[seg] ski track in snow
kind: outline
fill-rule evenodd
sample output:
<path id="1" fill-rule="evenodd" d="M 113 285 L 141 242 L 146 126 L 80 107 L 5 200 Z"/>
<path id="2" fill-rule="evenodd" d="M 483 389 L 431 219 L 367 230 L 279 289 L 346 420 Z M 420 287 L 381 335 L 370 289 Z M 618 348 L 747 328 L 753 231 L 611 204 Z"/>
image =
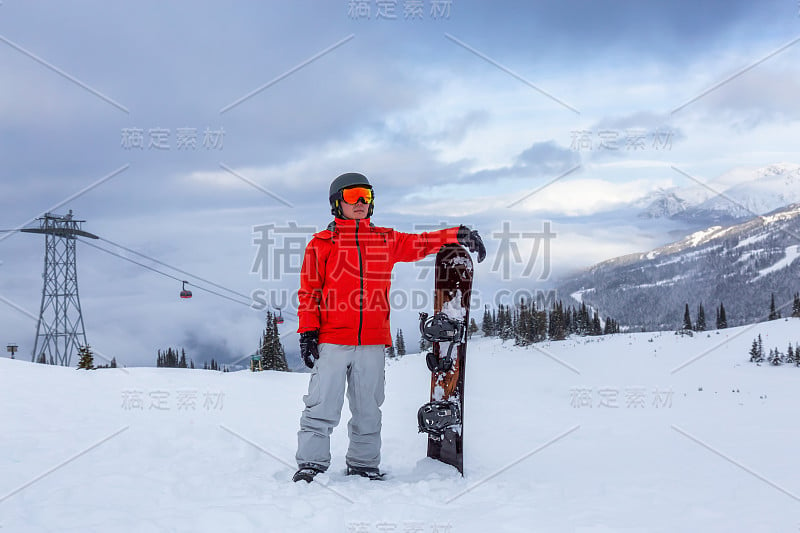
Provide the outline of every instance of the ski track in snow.
<path id="1" fill-rule="evenodd" d="M 425 458 L 426 436 L 417 433 L 416 411 L 429 400 L 430 378 L 423 355 L 410 355 L 387 364 L 383 428 L 382 466 L 389 478 L 380 483 L 344 476 L 348 409 L 332 438 L 333 467 L 310 485 L 292 483 L 296 434 L 309 374 L 141 368 L 83 371 L 0 358 L 2 440 L 0 444 L 0 532 L 320 531 L 557 532 L 797 531 L 800 524 L 800 479 L 797 456 L 800 430 L 795 422 L 800 394 L 800 367 L 758 367 L 746 362 L 751 340 L 761 333 L 766 350 L 800 341 L 800 319 L 783 320 L 685 337 L 670 332 L 624 334 L 535 345 L 580 370 L 577 376 L 538 351 L 475 336 L 470 342 L 465 390 L 465 478 L 447 465 Z"/>
<path id="2" fill-rule="evenodd" d="M 793 245 L 785 248 L 785 257 L 778 261 L 774 264 L 760 271 L 758 276 L 750 281 L 754 281 L 763 277 L 771 273 L 782 269 L 792 264 L 800 255 L 800 245 Z"/>

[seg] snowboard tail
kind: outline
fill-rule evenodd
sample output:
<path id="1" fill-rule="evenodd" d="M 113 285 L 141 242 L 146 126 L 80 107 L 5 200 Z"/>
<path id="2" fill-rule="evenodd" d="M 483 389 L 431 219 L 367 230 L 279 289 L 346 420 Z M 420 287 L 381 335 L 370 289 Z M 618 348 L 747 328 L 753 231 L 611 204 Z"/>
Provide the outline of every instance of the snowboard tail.
<path id="1" fill-rule="evenodd" d="M 459 245 L 449 244 L 442 247 L 436 256 L 434 314 L 430 319 L 425 312 L 420 315 L 420 329 L 423 337 L 432 342 L 432 352 L 427 355 L 426 361 L 431 372 L 430 402 L 421 407 L 418 414 L 419 430 L 428 434 L 427 456 L 453 466 L 463 475 L 463 434 L 464 388 L 469 315 L 473 268 L 472 261 L 465 249 Z"/>

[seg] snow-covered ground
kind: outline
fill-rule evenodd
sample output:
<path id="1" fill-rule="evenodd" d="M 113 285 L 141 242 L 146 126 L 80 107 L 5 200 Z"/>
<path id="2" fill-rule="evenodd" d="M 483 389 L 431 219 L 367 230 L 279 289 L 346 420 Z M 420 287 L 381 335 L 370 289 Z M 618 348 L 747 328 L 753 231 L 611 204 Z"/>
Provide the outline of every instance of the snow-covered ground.
<path id="1" fill-rule="evenodd" d="M 390 473 L 387 481 L 377 482 L 343 476 L 347 413 L 333 437 L 334 466 L 311 485 L 291 483 L 296 432 L 308 375 L 143 368 L 81 371 L 0 358 L 0 531 L 148 532 L 152 531 L 513 532 L 549 531 L 568 532 L 771 532 L 800 530 L 800 427 L 796 421 L 800 397 L 800 368 L 751 365 L 747 353 L 753 338 L 761 333 L 766 351 L 800 341 L 800 319 L 790 319 L 686 337 L 664 332 L 569 340 L 523 349 L 491 339 L 472 339 L 468 356 L 465 416 L 465 478 L 448 466 L 425 458 L 425 438 L 416 431 L 416 410 L 429 396 L 429 375 L 422 355 L 411 355 L 388 365 L 382 467 Z"/>

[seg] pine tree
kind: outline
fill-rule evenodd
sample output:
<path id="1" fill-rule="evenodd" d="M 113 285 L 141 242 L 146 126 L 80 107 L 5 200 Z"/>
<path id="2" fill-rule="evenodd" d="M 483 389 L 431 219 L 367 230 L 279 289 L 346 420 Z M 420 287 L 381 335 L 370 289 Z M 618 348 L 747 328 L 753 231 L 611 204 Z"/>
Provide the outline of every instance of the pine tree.
<path id="1" fill-rule="evenodd" d="M 569 324 L 568 329 L 569 334 L 578 334 L 577 327 L 577 312 L 574 307 L 570 306 L 570 310 L 568 312 L 569 317 L 568 324 Z"/>
<path id="2" fill-rule="evenodd" d="M 581 302 L 581 305 L 578 313 L 576 325 L 577 327 L 577 333 L 582 336 L 589 334 L 591 327 L 591 322 L 587 306 L 586 306 L 585 302 Z"/>
<path id="3" fill-rule="evenodd" d="M 112 359 L 110 363 L 110 368 L 117 368 L 117 363 L 115 357 L 112 357 Z"/>
<path id="4" fill-rule="evenodd" d="M 792 317 L 800 317 L 800 293 L 795 293 L 793 297 Z"/>
<path id="5" fill-rule="evenodd" d="M 688 303 L 685 306 L 685 311 L 683 321 L 683 330 L 691 331 L 693 329 Z"/>
<path id="6" fill-rule="evenodd" d="M 395 342 L 396 348 L 396 353 L 398 357 L 402 357 L 402 356 L 406 355 L 406 348 L 403 334 L 402 329 L 398 329 Z"/>
<path id="7" fill-rule="evenodd" d="M 272 324 L 273 334 L 273 339 L 277 362 L 276 370 L 283 371 L 289 371 L 288 365 L 285 354 L 285 350 L 280 340 L 280 334 L 278 326 L 278 316 L 273 316 Z"/>
<path id="8" fill-rule="evenodd" d="M 572 306 L 571 306 L 564 311 L 564 326 L 566 335 L 570 335 L 575 333 L 573 329 L 574 325 L 573 319 L 574 310 Z"/>
<path id="9" fill-rule="evenodd" d="M 593 315 L 591 335 L 598 336 L 602 334 L 602 326 L 599 317 L 598 313 L 595 311 Z"/>
<path id="10" fill-rule="evenodd" d="M 565 325 L 563 303 L 560 301 L 555 303 L 551 311 L 548 327 L 548 332 L 551 340 L 564 340 L 567 334 Z"/>
<path id="11" fill-rule="evenodd" d="M 484 313 L 481 327 L 484 337 L 490 337 L 494 335 L 494 327 L 492 318 L 492 314 L 490 313 L 488 305 L 484 309 Z"/>
<path id="12" fill-rule="evenodd" d="M 698 309 L 696 328 L 696 331 L 700 332 L 706 330 L 706 325 L 704 308 L 701 302 Z"/>
<path id="13" fill-rule="evenodd" d="M 604 335 L 619 333 L 619 325 L 617 321 L 611 318 L 607 318 L 604 330 Z"/>
<path id="14" fill-rule="evenodd" d="M 93 354 L 91 350 L 89 345 L 79 347 L 79 360 L 77 368 L 80 369 L 85 369 L 87 370 L 94 369 Z"/>
<path id="15" fill-rule="evenodd" d="M 288 365 L 286 361 L 284 349 L 280 340 L 280 336 L 277 321 L 277 317 L 268 310 L 266 318 L 266 325 L 262 334 L 258 352 L 261 357 L 262 366 L 263 370 L 288 371 Z"/>
<path id="16" fill-rule="evenodd" d="M 432 349 L 432 343 L 422 337 L 420 337 L 419 345 L 419 349 L 420 353 L 426 353 Z"/>
<path id="17" fill-rule="evenodd" d="M 780 313 L 776 310 L 774 293 L 772 293 L 771 296 L 770 307 L 768 319 L 769 320 L 771 321 L 780 318 Z"/>
<path id="18" fill-rule="evenodd" d="M 750 357 L 749 361 L 756 363 L 761 362 L 761 359 L 759 355 L 758 341 L 754 338 L 751 348 L 749 352 Z"/>
<path id="19" fill-rule="evenodd" d="M 526 306 L 524 299 L 518 304 L 517 317 L 514 327 L 514 333 L 515 345 L 522 346 L 527 346 L 531 344 L 532 340 L 530 336 L 530 326 L 531 316 L 527 306 Z"/>
<path id="20" fill-rule="evenodd" d="M 502 304 L 497 306 L 497 310 L 492 310 L 492 322 L 494 325 L 494 336 L 502 338 L 503 336 L 503 329 L 505 326 L 506 314 Z"/>
<path id="21" fill-rule="evenodd" d="M 764 361 L 764 354 L 763 341 L 761 335 L 759 334 L 757 338 L 758 342 L 757 341 L 757 346 L 759 362 Z"/>
<path id="22" fill-rule="evenodd" d="M 495 311 L 494 309 L 492 314 L 493 332 L 493 336 L 500 337 L 502 338 L 502 332 L 504 325 L 505 316 L 504 309 L 503 305 L 501 303 Z"/>
<path id="23" fill-rule="evenodd" d="M 498 320 L 497 324 L 500 338 L 504 341 L 508 340 L 514 337 L 514 332 L 513 323 L 509 306 L 500 306 L 500 310 L 498 312 Z"/>
<path id="24" fill-rule="evenodd" d="M 783 364 L 783 360 L 782 355 L 777 348 L 770 351 L 770 356 L 769 361 L 772 366 L 779 366 Z"/>
<path id="25" fill-rule="evenodd" d="M 790 364 L 790 365 L 795 363 L 795 353 L 792 345 L 790 341 L 787 348 L 787 352 L 785 360 L 786 364 Z"/>
<path id="26" fill-rule="evenodd" d="M 478 332 L 479 328 L 474 318 L 472 318 L 471 317 L 469 326 L 467 331 L 468 339 L 472 339 L 471 338 L 473 334 Z"/>
<path id="27" fill-rule="evenodd" d="M 728 327 L 725 309 L 723 303 L 720 303 L 717 313 L 717 321 L 716 325 L 717 329 L 725 329 Z"/>
<path id="28" fill-rule="evenodd" d="M 160 350 L 157 351 L 157 367 L 174 368 L 187 368 L 186 363 L 185 350 L 181 348 L 181 358 L 178 357 L 178 350 L 170 347 L 164 353 Z"/>
<path id="29" fill-rule="evenodd" d="M 547 329 L 547 313 L 543 310 L 536 310 L 534 313 L 533 338 L 532 336 L 534 342 L 542 342 L 546 339 Z"/>
<path id="30" fill-rule="evenodd" d="M 535 300 L 531 300 L 530 307 L 526 308 L 524 328 L 523 332 L 528 345 L 542 341 L 546 335 L 546 328 L 548 327 L 546 315 L 544 309 L 538 310 Z M 546 316 L 542 320 L 542 315 Z"/>
<path id="31" fill-rule="evenodd" d="M 396 354 L 394 346 L 390 345 L 390 346 L 385 347 L 385 357 L 390 359 L 394 359 L 396 356 Z"/>

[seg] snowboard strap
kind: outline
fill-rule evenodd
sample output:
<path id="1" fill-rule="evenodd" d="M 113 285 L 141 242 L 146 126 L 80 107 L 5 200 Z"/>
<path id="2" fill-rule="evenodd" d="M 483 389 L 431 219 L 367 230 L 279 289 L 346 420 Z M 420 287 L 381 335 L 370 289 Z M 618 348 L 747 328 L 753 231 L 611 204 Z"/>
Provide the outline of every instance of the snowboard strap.
<path id="1" fill-rule="evenodd" d="M 435 313 L 431 318 L 426 312 L 420 312 L 420 332 L 422 337 L 429 342 L 449 342 L 446 357 L 440 357 L 440 361 L 436 362 L 430 353 L 426 359 L 428 366 L 431 371 L 448 371 L 452 368 L 453 364 L 452 352 L 454 347 L 464 342 L 464 336 L 466 329 L 463 322 L 449 317 L 446 313 L 442 312 Z"/>
<path id="2" fill-rule="evenodd" d="M 419 432 L 426 433 L 435 440 L 441 440 L 446 429 L 456 426 L 461 425 L 461 417 L 460 408 L 458 402 L 452 401 L 434 401 L 423 405 L 418 411 L 418 424 Z"/>

